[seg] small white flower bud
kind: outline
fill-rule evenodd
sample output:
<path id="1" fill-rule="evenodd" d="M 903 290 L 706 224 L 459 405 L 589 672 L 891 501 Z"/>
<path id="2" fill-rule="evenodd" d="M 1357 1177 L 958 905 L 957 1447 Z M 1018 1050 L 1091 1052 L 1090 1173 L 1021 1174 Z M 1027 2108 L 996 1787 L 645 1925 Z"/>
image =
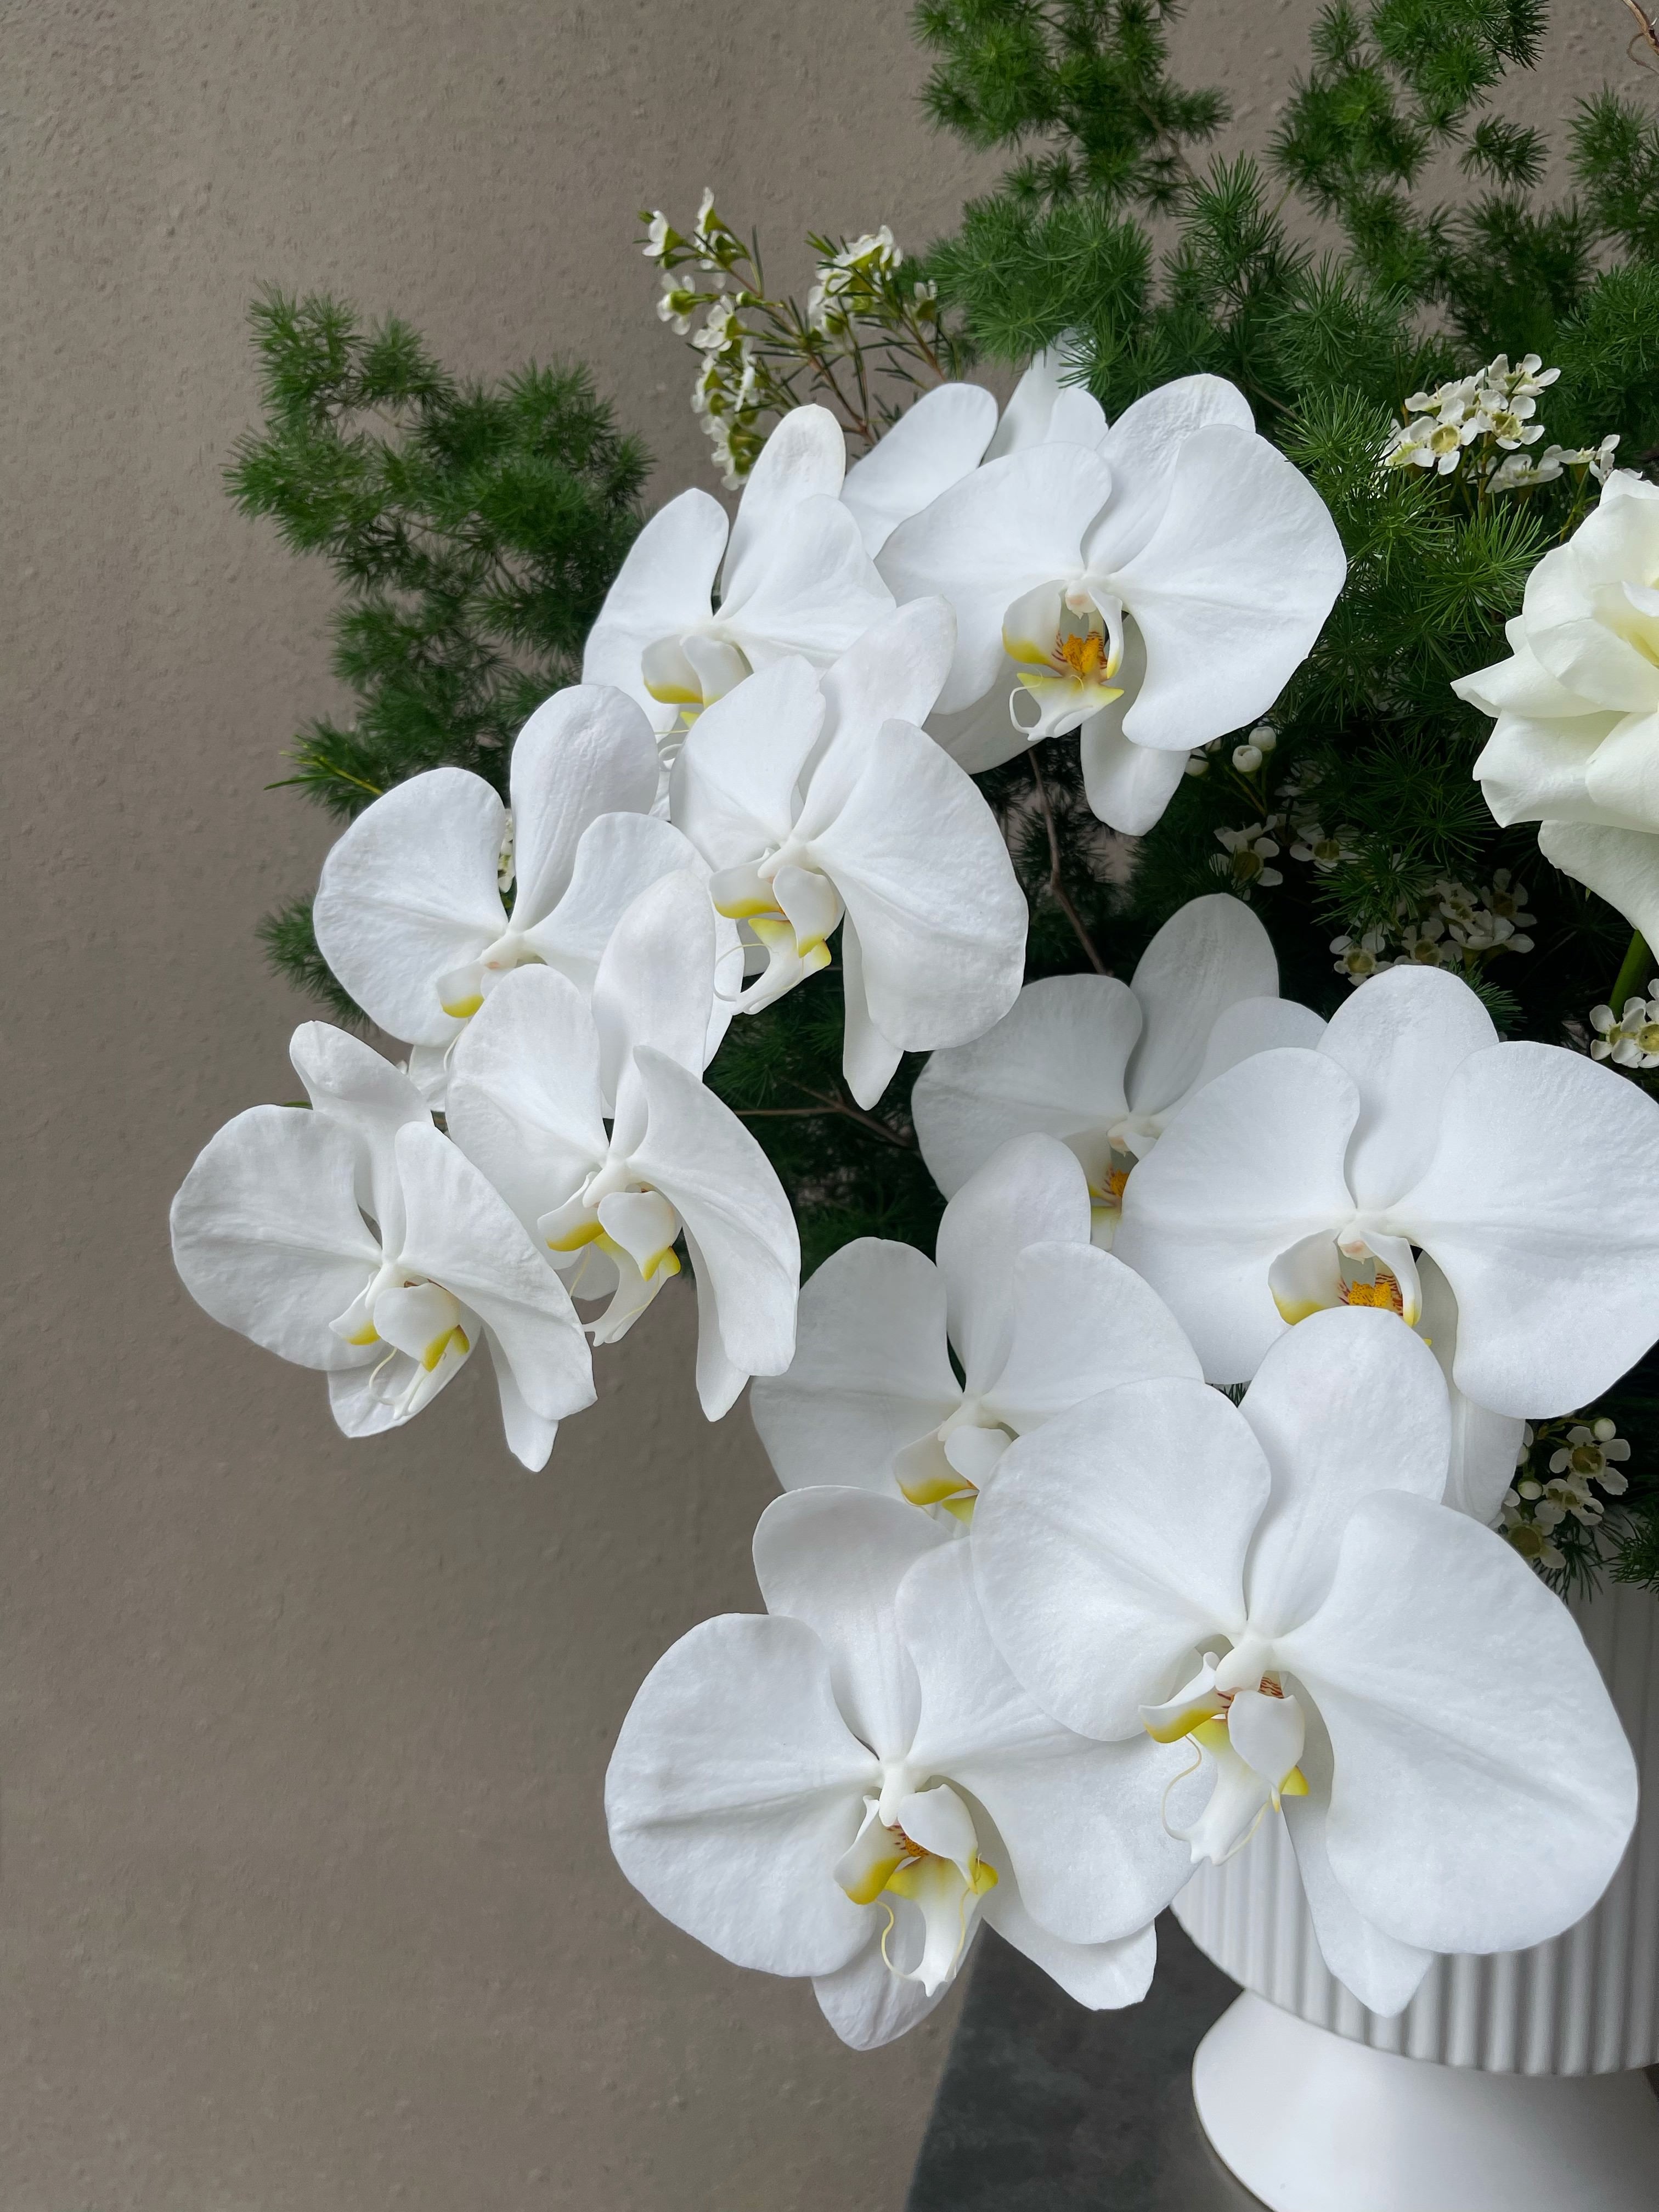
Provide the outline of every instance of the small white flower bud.
<path id="1" fill-rule="evenodd" d="M 1253 743 L 1244 743 L 1235 748 L 1231 756 L 1234 767 L 1243 774 L 1253 774 L 1261 767 L 1263 757 L 1262 751 Z"/>

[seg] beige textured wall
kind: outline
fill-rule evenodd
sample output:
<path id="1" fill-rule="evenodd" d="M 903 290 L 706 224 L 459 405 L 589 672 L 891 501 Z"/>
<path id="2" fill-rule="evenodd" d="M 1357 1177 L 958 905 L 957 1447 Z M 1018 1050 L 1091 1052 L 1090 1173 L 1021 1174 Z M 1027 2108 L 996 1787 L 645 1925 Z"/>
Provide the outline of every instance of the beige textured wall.
<path id="1" fill-rule="evenodd" d="M 264 793 L 295 724 L 325 702 L 325 581 L 230 514 L 217 474 L 252 404 L 241 310 L 259 282 L 328 288 L 414 318 L 457 366 L 492 373 L 532 352 L 586 354 L 663 459 L 659 497 L 702 464 L 684 398 L 688 361 L 651 315 L 652 278 L 630 243 L 642 200 L 689 210 L 705 179 L 772 241 L 890 218 L 913 240 L 947 224 L 973 173 L 913 114 L 921 71 L 896 0 L 40 0 L 0 8 L 3 823 L 4 1478 L 0 1486 L 0 2200 L 10 2212 L 332 2212 L 333 2207 L 897 2208 L 952 2015 L 879 2057 L 844 2054 L 802 1989 L 739 1975 L 653 1919 L 610 1866 L 599 1798 L 607 1749 L 636 1681 L 665 1644 L 703 1613 L 754 1603 L 746 1538 L 771 1486 L 744 1413 L 706 1429 L 690 1388 L 690 1302 L 670 1294 L 605 1370 L 605 1395 L 534 1478 L 507 1460 L 481 1374 L 397 1437 L 349 1446 L 331 1428 L 321 1385 L 214 1328 L 179 1293 L 166 1255 L 166 1201 L 201 1140 L 244 1103 L 294 1094 L 283 1046 L 302 1007 L 265 974 L 251 932 L 257 914 L 313 878 L 327 830 L 292 793 Z M 1241 102 L 1241 138 L 1259 135 L 1310 7 L 1200 1 L 1182 50 Z M 1624 24 L 1612 0 L 1577 0 L 1536 105 L 1620 64 Z"/>

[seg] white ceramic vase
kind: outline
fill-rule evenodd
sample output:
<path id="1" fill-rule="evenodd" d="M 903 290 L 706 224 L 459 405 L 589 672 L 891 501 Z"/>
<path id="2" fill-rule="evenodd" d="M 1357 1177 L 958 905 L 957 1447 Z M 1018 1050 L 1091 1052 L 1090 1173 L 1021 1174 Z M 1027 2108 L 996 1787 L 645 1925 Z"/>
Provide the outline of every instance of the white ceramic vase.
<path id="1" fill-rule="evenodd" d="M 1201 2044 L 1194 2065 L 1194 2097 L 1205 2130 L 1224 2161 L 1273 2212 L 1653 2212 L 1659 2207 L 1659 2099 L 1641 2069 L 1659 2063 L 1659 1603 L 1649 1593 L 1614 1585 L 1575 1611 L 1634 1747 L 1643 1784 L 1643 1813 L 1624 1862 L 1600 1905 L 1564 1935 L 1525 1952 L 1439 1959 L 1404 2012 L 1391 2020 L 1369 2012 L 1325 1968 L 1283 1822 L 1271 1820 L 1234 1860 L 1202 1869 L 1175 1902 L 1176 1917 L 1196 1943 L 1245 1990 Z"/>

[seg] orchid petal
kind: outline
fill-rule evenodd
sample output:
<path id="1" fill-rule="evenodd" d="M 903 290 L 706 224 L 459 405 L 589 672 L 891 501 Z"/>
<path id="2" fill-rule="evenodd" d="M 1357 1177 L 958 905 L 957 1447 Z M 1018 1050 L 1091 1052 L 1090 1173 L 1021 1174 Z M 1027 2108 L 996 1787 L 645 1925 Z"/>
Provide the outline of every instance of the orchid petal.
<path id="1" fill-rule="evenodd" d="M 402 1126 L 429 1124 L 430 1112 L 409 1078 L 361 1039 L 323 1023 L 301 1024 L 290 1042 L 290 1060 L 305 1086 L 315 1112 L 346 1129 L 357 1143 L 357 1197 L 360 1205 L 379 1229 L 381 1243 L 388 1250 L 396 1250 L 403 1231 L 403 1200 L 395 1164 L 395 1139 Z"/>
<path id="2" fill-rule="evenodd" d="M 576 986 L 553 969 L 529 967 L 515 970 L 489 995 L 456 1048 L 447 1114 L 450 1133 L 532 1233 L 540 1218 L 569 1199 L 607 1156 L 598 1039 L 589 1010 Z"/>
<path id="3" fill-rule="evenodd" d="M 826 708 L 817 754 L 820 758 L 843 730 L 859 728 L 872 733 L 892 719 L 919 725 L 926 719 L 951 666 L 956 640 L 955 617 L 948 603 L 941 598 L 916 599 L 878 619 L 823 673 L 818 682 Z M 810 823 L 800 834 L 810 834 Z"/>
<path id="4" fill-rule="evenodd" d="M 814 1992 L 825 2019 L 845 2045 L 860 2051 L 873 2051 L 896 2040 L 923 2020 L 944 2000 L 950 1984 L 942 1984 L 929 1994 L 920 1982 L 896 1972 L 888 1965 L 879 1942 L 873 1940 L 845 1966 L 832 1974 L 814 1978 Z"/>
<path id="5" fill-rule="evenodd" d="M 283 1358 L 313 1369 L 337 1370 L 361 1365 L 374 1354 L 347 1344 L 329 1326 L 360 1295 L 380 1263 L 380 1248 L 362 1221 L 356 1193 L 357 1150 L 345 1128 L 316 1114 L 264 1104 L 243 1112 L 215 1134 L 196 1160 L 173 1202 L 170 1221 L 174 1262 L 188 1291 L 211 1317 Z"/>
<path id="6" fill-rule="evenodd" d="M 525 933 L 526 943 L 546 964 L 557 968 L 586 994 L 591 994 L 602 954 L 620 917 L 639 896 L 666 875 L 688 871 L 702 879 L 708 876 L 705 864 L 688 839 L 663 819 L 645 813 L 616 813 L 598 817 L 580 838 L 569 887 L 551 915 Z M 734 994 L 741 975 L 741 948 L 734 922 L 716 918 L 717 975 Z M 704 1060 L 710 1059 L 732 1018 L 729 1004 L 712 1007 Z"/>
<path id="7" fill-rule="evenodd" d="M 835 498 L 842 492 L 846 467 L 845 439 L 840 425 L 829 409 L 811 404 L 784 412 L 766 441 L 746 481 L 732 528 L 722 586 L 725 600 L 740 595 L 754 567 L 765 560 L 780 526 L 805 501 L 816 496 Z"/>
<path id="8" fill-rule="evenodd" d="M 936 742 L 969 774 L 977 775 L 1009 761 L 1030 746 L 1030 735 L 1014 721 L 1010 702 L 1019 688 L 1019 669 L 1005 651 L 998 671 L 982 696 L 949 715 L 935 711 L 927 716 L 926 726 Z"/>
<path id="9" fill-rule="evenodd" d="M 1020 1254 L 1031 1243 L 1061 1243 L 1088 1248 L 1091 1214 L 1086 1182 L 1075 1157 L 1054 1139 L 1038 1133 L 1015 1139 L 1000 1149 L 947 1204 L 938 1233 L 935 1255 L 946 1291 L 949 1334 L 964 1368 L 967 1391 L 973 1395 L 989 1389 L 1007 1360 L 1014 1320 L 1014 1270 Z"/>
<path id="10" fill-rule="evenodd" d="M 1094 1394 L 1121 1382 L 1169 1376 L 1202 1381 L 1199 1361 L 1176 1321 L 1146 1283 L 1110 1255 L 1085 1243 L 1042 1243 L 1020 1253 L 1013 1267 L 1012 1340 L 1000 1371 L 986 1393 L 986 1408 L 1018 1434 L 1066 1412 Z"/>
<path id="11" fill-rule="evenodd" d="M 522 933 L 548 915 L 569 886 L 580 840 L 590 823 L 603 814 L 647 814 L 655 800 L 659 771 L 657 749 L 650 721 L 634 700 L 613 686 L 582 684 L 555 693 L 529 717 L 516 738 L 509 765 L 516 880 L 513 923 Z"/>
<path id="12" fill-rule="evenodd" d="M 1165 1787 L 1185 1761 L 1139 1731 L 1127 1742 L 1104 1742 L 1073 1733 L 1046 1713 L 1012 1674 L 992 1640 L 975 1593 L 972 1546 L 948 1542 L 911 1570 L 897 1593 L 898 1626 L 920 1682 L 921 1710 L 908 1763 L 914 1771 L 945 1775 L 986 1807 L 1007 1856 L 992 1861 L 1000 1875 L 1012 1874 L 1026 1905 L 1048 1930 L 1073 1942 L 1095 1943 L 1130 1936 L 1148 1924 L 1188 1878 L 1188 1856 L 1164 1832 L 1159 1814 Z M 907 1833 L 927 1844 L 901 1814 Z"/>
<path id="13" fill-rule="evenodd" d="M 653 1668 L 624 1720 L 605 1781 L 605 1808 L 612 1848 L 625 1876 L 665 1917 L 736 1964 L 786 1975 L 832 1974 L 862 1951 L 872 1929 L 872 1909 L 854 1905 L 836 1883 L 832 1870 L 860 1826 L 863 1793 L 878 1780 L 876 1760 L 850 1734 L 835 1701 L 829 1656 L 813 1632 L 794 1620 L 726 1615 L 700 1624 Z"/>
<path id="14" fill-rule="evenodd" d="M 1455 1382 L 1476 1402 L 1502 1413 L 1546 1416 L 1586 1405 L 1612 1385 L 1659 1335 L 1659 1224 L 1631 1194 L 1659 1188 L 1659 1105 L 1619 1074 L 1559 1048 L 1513 1041 L 1472 1054 L 1455 1069 L 1446 1088 L 1440 1144 L 1421 1179 L 1390 1209 L 1401 1229 L 1429 1249 L 1449 1283 L 1459 1314 Z"/>
<path id="15" fill-rule="evenodd" d="M 910 1051 L 960 1042 L 987 1030 L 1018 998 L 1024 964 L 1027 910 L 997 819 L 970 779 L 919 727 L 890 720 L 878 727 L 843 727 L 815 775 L 810 804 L 815 815 L 834 804 L 834 816 L 813 833 L 812 852 L 835 884 L 858 933 L 864 986 L 872 1020 L 888 1039 Z"/>
<path id="16" fill-rule="evenodd" d="M 866 550 L 874 557 L 896 524 L 916 514 L 976 466 L 996 426 L 997 407 L 993 394 L 975 384 L 951 382 L 923 393 L 866 455 L 848 471 L 840 495 L 859 524 Z M 904 719 L 921 719 L 904 710 Z"/>
<path id="17" fill-rule="evenodd" d="M 867 1110 L 877 1103 L 887 1090 L 902 1057 L 902 1048 L 885 1037 L 871 1014 L 865 981 L 862 949 L 854 924 L 848 917 L 842 921 L 840 945 L 842 960 L 844 1024 L 842 1073 L 856 1104 Z"/>
<path id="18" fill-rule="evenodd" d="M 397 1139 L 397 1158 L 409 1212 L 403 1263 L 431 1278 L 472 1308 L 489 1328 L 526 1405 L 544 1419 L 556 1421 L 592 1403 L 595 1396 L 588 1347 L 562 1282 L 502 1199 L 455 1143 L 429 1126 L 403 1128 Z"/>
<path id="19" fill-rule="evenodd" d="M 504 1348 L 492 1329 L 484 1328 L 496 1382 L 505 1441 L 514 1458 L 531 1472 L 538 1472 L 546 1465 L 556 1437 L 558 1423 L 534 1411 L 528 1403 Z"/>
<path id="20" fill-rule="evenodd" d="M 1142 1011 L 1130 988 L 1117 979 L 1071 975 L 1028 984 L 1000 1022 L 970 1043 L 934 1053 L 916 1080 L 911 1105 L 923 1158 L 940 1189 L 953 1195 L 1000 1145 L 1020 1134 L 1040 1132 L 1063 1140 L 1095 1136 L 1127 1112 L 1123 1073 L 1142 1028 Z M 1085 1157 L 1085 1170 L 1102 1164 Z"/>
<path id="21" fill-rule="evenodd" d="M 617 1100 L 623 1066 L 629 1054 L 648 1046 L 699 1079 L 702 1073 L 714 984 L 716 921 L 706 883 L 688 870 L 659 878 L 637 897 L 617 921 L 599 963 L 592 998 L 592 1022 L 599 1041 L 602 1088 L 608 1098 Z"/>
<path id="22" fill-rule="evenodd" d="M 811 496 L 781 516 L 737 569 L 729 560 L 719 622 L 757 671 L 787 655 L 803 654 L 821 665 L 853 645 L 863 632 L 892 610 L 893 598 L 864 549 L 857 521 L 836 496 Z"/>
<path id="23" fill-rule="evenodd" d="M 318 945 L 336 978 L 382 1029 L 412 1043 L 445 1045 L 459 1032 L 459 1022 L 443 1012 L 436 984 L 440 975 L 475 962 L 507 926 L 496 882 L 496 866 L 507 819 L 499 797 L 481 778 L 456 768 L 440 768 L 395 786 L 360 814 L 325 857 L 312 913 Z"/>
<path id="24" fill-rule="evenodd" d="M 1332 1873 L 1327 1850 L 1327 1830 L 1332 1779 L 1332 1757 L 1329 1741 L 1316 1711 L 1308 1715 L 1308 1741 L 1300 1761 L 1310 1785 L 1308 1796 L 1285 1798 L 1281 1808 L 1320 1951 L 1328 1969 L 1367 2008 L 1387 2019 L 1396 2016 L 1411 2000 L 1433 1962 L 1433 1951 L 1400 1942 L 1366 1917 Z"/>
<path id="25" fill-rule="evenodd" d="M 1322 1231 L 1337 1232 L 1353 1211 L 1341 1166 L 1360 1102 L 1353 1079 L 1326 1054 L 1287 1048 L 1265 1052 L 1235 1066 L 1195 1094 L 1128 1178 L 1114 1250 L 1153 1285 L 1189 1336 L 1212 1382 L 1247 1381 L 1285 1325 L 1269 1286 L 1269 1267 L 1290 1246 Z"/>
<path id="26" fill-rule="evenodd" d="M 841 1487 L 797 1490 L 773 1500 L 762 1515 L 754 1538 L 754 1567 L 768 1613 L 801 1620 L 820 1638 L 828 1654 L 837 1706 L 855 1735 L 884 1762 L 902 1761 L 915 1731 L 920 1694 L 895 1607 L 899 1589 L 916 1563 L 939 1547 L 960 1549 L 948 1532 L 896 1498 Z M 931 1849 L 926 1838 L 910 1831 L 915 1840 Z"/>
<path id="27" fill-rule="evenodd" d="M 418 1370 L 407 1357 L 382 1347 L 368 1355 L 366 1364 L 331 1372 L 328 1380 L 331 1413 L 342 1433 L 354 1440 L 386 1433 L 404 1425 L 410 1415 L 405 1406 L 405 1392 Z"/>
<path id="28" fill-rule="evenodd" d="M 1224 894 L 1211 894 L 1188 901 L 1156 933 L 1134 969 L 1131 988 L 1144 1012 L 1145 1027 L 1129 1063 L 1125 1086 L 1129 1107 L 1136 1114 L 1164 1113 L 1194 1085 L 1211 1030 L 1220 1014 L 1241 1000 L 1276 998 L 1279 970 L 1271 940 L 1262 923 L 1244 902 Z"/>
<path id="29" fill-rule="evenodd" d="M 978 1592 L 994 1638 L 1018 1677 L 1048 1711 L 1077 1731 L 1110 1741 L 1139 1734 L 1140 1706 L 1167 1698 L 1199 1639 L 1212 1632 L 1242 1633 L 1245 1608 L 1243 1578 L 1248 1544 L 1269 1494 L 1270 1473 L 1252 1431 L 1224 1398 L 1202 1384 L 1170 1378 L 1115 1387 L 1015 1442 L 977 1505 L 971 1543 Z M 1158 1496 L 1158 1513 L 1145 1510 L 1149 1490 Z"/>
<path id="30" fill-rule="evenodd" d="M 1173 380 L 1150 391 L 1131 404 L 1108 431 L 1099 449 L 1113 474 L 1113 495 L 1092 531 L 1087 550 L 1091 568 L 1119 568 L 1146 545 L 1168 503 L 1180 449 L 1186 438 L 1207 422 L 1220 422 L 1252 434 L 1255 424 L 1248 402 L 1236 386 L 1218 377 L 1200 374 Z"/>
<path id="31" fill-rule="evenodd" d="M 1188 755 L 1133 743 L 1121 732 L 1122 716 L 1137 690 L 1137 664 L 1144 671 L 1144 653 L 1139 646 L 1139 633 L 1130 626 L 1122 668 L 1123 697 L 1086 718 L 1079 728 L 1080 756 L 1085 793 L 1091 810 L 1099 820 L 1126 836 L 1142 836 L 1157 825 L 1183 779 Z"/>
<path id="32" fill-rule="evenodd" d="M 1453 1381 L 1457 1340 L 1457 1311 L 1449 1283 L 1426 1252 L 1417 1261 L 1422 1296 L 1421 1332 L 1442 1370 L 1449 1403 L 1451 1427 L 1449 1464 L 1443 1503 L 1487 1525 L 1497 1515 L 1504 1493 L 1514 1477 L 1526 1425 L 1522 1418 L 1491 1412 L 1468 1397 Z"/>
<path id="33" fill-rule="evenodd" d="M 1106 434 L 1106 418 L 1097 401 L 1080 385 L 1061 382 L 1062 373 L 1070 369 L 1070 362 L 1059 346 L 1051 346 L 1036 354 L 1018 382 L 984 458 L 988 461 L 1040 443 L 1070 443 L 1097 449 Z"/>
<path id="34" fill-rule="evenodd" d="M 1289 1778 L 1301 1757 L 1305 1740 L 1304 1714 L 1299 1700 L 1291 1692 L 1277 1696 L 1258 1690 L 1242 1689 L 1234 1692 L 1228 1711 L 1228 1732 L 1231 1748 L 1275 1792 Z"/>
<path id="35" fill-rule="evenodd" d="M 1309 1617 L 1323 1601 L 1334 1576 L 1341 1535 L 1358 1501 L 1377 1490 L 1404 1491 L 1437 1503 L 1444 1491 L 1449 1446 L 1449 1419 L 1443 1383 L 1429 1348 L 1394 1315 L 1362 1309 L 1339 1308 L 1313 1315 L 1279 1340 L 1267 1352 L 1239 1409 L 1262 1448 L 1273 1480 L 1271 1497 L 1254 1535 L 1245 1575 L 1251 1631 L 1267 1638 Z"/>
<path id="36" fill-rule="evenodd" d="M 1185 1100 L 1231 1068 L 1259 1054 L 1283 1047 L 1316 1048 L 1328 1025 L 1315 1012 L 1296 1002 L 1273 997 L 1243 999 L 1224 1009 L 1212 1024 L 1192 1089 L 1164 1110 L 1166 1116 L 1180 1109 Z"/>
<path id="37" fill-rule="evenodd" d="M 726 545 L 729 525 L 724 510 L 714 498 L 700 489 L 689 489 L 670 501 L 647 522 L 625 557 L 583 648 L 582 679 L 585 684 L 615 684 L 639 704 L 659 735 L 674 727 L 679 708 L 654 699 L 643 684 L 641 655 L 656 641 L 710 624 L 713 588 Z"/>
<path id="38" fill-rule="evenodd" d="M 981 1902 L 981 1917 L 1053 1979 L 1072 1999 L 1092 2010 L 1115 2009 L 1140 2002 L 1150 1988 L 1156 1966 L 1156 1935 L 1150 1925 L 1116 1942 L 1085 1945 L 1070 1943 L 1051 1933 L 1034 1918 L 1016 1891 L 1000 1886 Z"/>
<path id="39" fill-rule="evenodd" d="M 813 1484 L 854 1485 L 893 1495 L 896 1454 L 934 1432 L 961 1403 L 962 1393 L 947 1358 L 945 1287 L 933 1264 L 909 1245 L 861 1237 L 830 1255 L 800 1288 L 795 1358 L 783 1376 L 757 1380 L 750 1401 L 754 1423 L 780 1481 L 787 1491 Z"/>
<path id="40" fill-rule="evenodd" d="M 1386 1209 L 1423 1174 L 1438 1139 L 1447 1091 L 1455 1069 L 1473 1053 L 1497 1042 L 1497 1031 L 1479 997 L 1459 978 L 1443 969 L 1413 966 L 1379 974 L 1346 1000 L 1327 1028 L 1321 1049 L 1349 1073 L 1359 1091 L 1360 1110 L 1347 1157 L 1347 1180 L 1358 1207 Z"/>
<path id="41" fill-rule="evenodd" d="M 1134 742 L 1182 752 L 1243 726 L 1269 708 L 1285 683 L 1310 651 L 1346 578 L 1346 558 L 1332 518 L 1310 483 L 1267 441 L 1227 422 L 1212 422 L 1184 438 L 1177 452 L 1164 512 L 1144 546 L 1115 571 L 1112 584 L 1142 633 L 1147 656 L 1147 678 L 1125 715 L 1123 734 Z"/>
<path id="42" fill-rule="evenodd" d="M 814 745 L 826 707 L 811 669 L 805 660 L 792 658 L 752 678 L 700 715 L 688 735 L 671 777 L 670 817 L 715 871 L 756 861 L 768 847 L 782 845 L 793 828 L 798 802 L 797 782 Z"/>
<path id="43" fill-rule="evenodd" d="M 727 1358 L 747 1375 L 781 1375 L 793 1354 L 799 1266 L 799 1239 L 789 1203 L 766 1156 L 738 1118 L 686 1068 L 648 1047 L 640 1047 L 633 1055 L 647 1103 L 647 1133 L 632 1155 L 638 1174 L 676 1206 L 696 1245 L 700 1291 L 705 1268 L 717 1303 L 719 1335 Z"/>
<path id="44" fill-rule="evenodd" d="M 1423 1498 L 1395 1492 L 1374 1494 L 1358 1505 L 1343 1537 L 1336 1574 L 1321 1611 L 1277 1645 L 1283 1661 L 1311 1691 L 1329 1735 L 1334 1762 L 1325 1843 L 1332 1874 L 1368 1918 L 1401 1941 L 1433 1950 L 1482 1953 L 1523 1949 L 1558 1934 L 1590 1909 L 1612 1878 L 1633 1826 L 1638 1796 L 1635 1763 L 1596 1667 L 1568 1612 L 1499 1535 Z M 1534 1684 L 1533 1694 L 1516 1699 L 1514 1683 Z"/>
<path id="45" fill-rule="evenodd" d="M 986 464 L 896 529 L 882 548 L 880 571 L 901 602 L 942 594 L 955 608 L 959 630 L 956 660 L 937 703 L 941 713 L 952 714 L 983 696 L 1003 663 L 1002 624 L 1008 606 L 1037 586 L 1079 573 L 1083 537 L 1112 489 L 1110 471 L 1098 457 L 1069 445 L 1038 446 Z"/>

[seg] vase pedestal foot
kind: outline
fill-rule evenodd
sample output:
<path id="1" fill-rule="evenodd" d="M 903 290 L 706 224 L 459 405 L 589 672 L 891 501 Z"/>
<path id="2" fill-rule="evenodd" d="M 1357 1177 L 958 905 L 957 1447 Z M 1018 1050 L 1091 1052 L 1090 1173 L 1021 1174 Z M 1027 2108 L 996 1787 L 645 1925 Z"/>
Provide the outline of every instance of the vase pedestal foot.
<path id="1" fill-rule="evenodd" d="M 1244 1992 L 1206 2033 L 1194 2059 L 1193 2082 L 1198 2116 L 1223 2162 L 1273 2212 L 1653 2212 L 1659 2204 L 1659 2102 L 1641 2073 L 1567 2077 L 1488 2074 L 1400 2057 L 1338 2036 Z"/>

